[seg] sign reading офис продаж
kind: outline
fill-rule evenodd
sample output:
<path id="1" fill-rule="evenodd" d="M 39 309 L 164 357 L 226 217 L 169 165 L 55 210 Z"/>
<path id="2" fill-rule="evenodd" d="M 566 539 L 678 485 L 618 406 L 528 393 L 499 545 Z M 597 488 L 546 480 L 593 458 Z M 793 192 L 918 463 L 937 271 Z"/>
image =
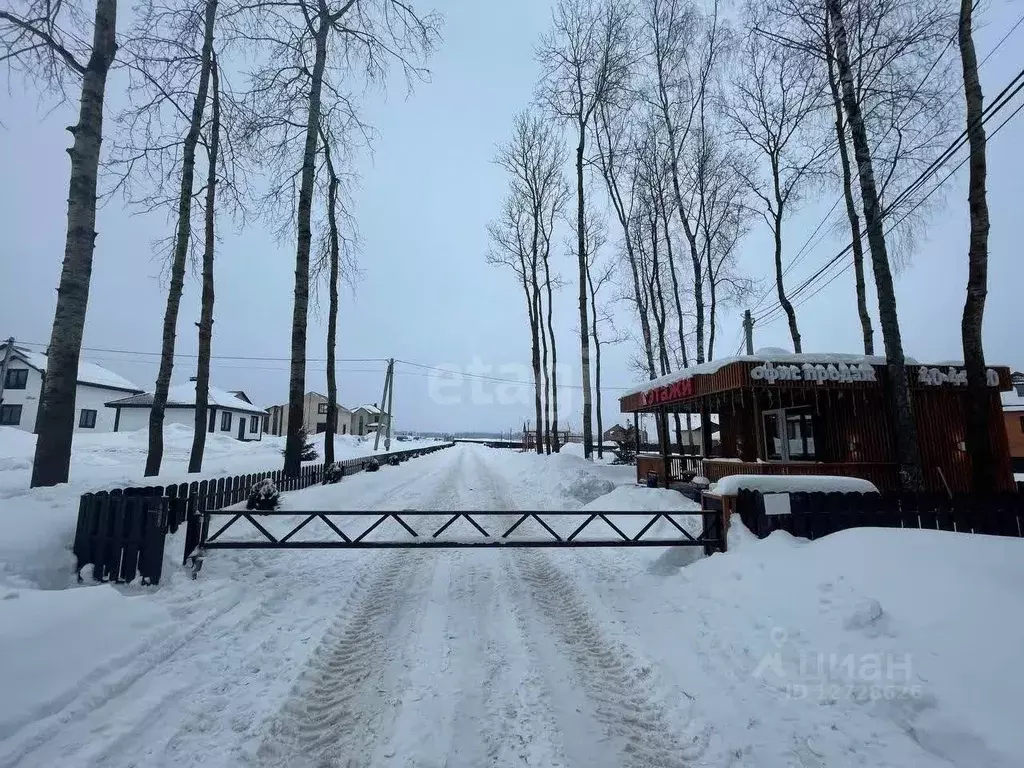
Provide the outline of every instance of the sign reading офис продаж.
<path id="1" fill-rule="evenodd" d="M 749 374 L 751 379 L 773 383 L 777 381 L 804 381 L 820 383 L 827 381 L 844 382 L 877 382 L 874 367 L 866 363 L 856 364 L 817 364 L 807 363 L 800 365 L 775 364 L 768 362 L 751 369 Z"/>
<path id="2" fill-rule="evenodd" d="M 777 381 L 803 381 L 821 383 L 828 381 L 835 382 L 877 382 L 876 374 L 873 366 L 867 363 L 851 364 L 842 363 L 789 365 L 783 364 L 778 365 L 768 362 L 751 369 L 749 373 L 751 379 L 773 383 Z M 921 366 L 918 372 L 917 383 L 928 386 L 940 386 L 947 383 L 956 386 L 966 386 L 967 376 L 965 369 L 951 366 L 944 368 Z M 999 375 L 994 369 L 987 369 L 986 374 L 988 386 L 999 387 Z"/>

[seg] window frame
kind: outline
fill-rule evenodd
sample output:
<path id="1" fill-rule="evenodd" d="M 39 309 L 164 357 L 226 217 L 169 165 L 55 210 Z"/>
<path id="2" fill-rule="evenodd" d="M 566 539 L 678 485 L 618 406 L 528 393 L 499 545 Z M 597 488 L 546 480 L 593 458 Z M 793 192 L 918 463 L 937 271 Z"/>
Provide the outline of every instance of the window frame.
<path id="1" fill-rule="evenodd" d="M 23 390 L 27 389 L 28 368 L 8 368 L 4 378 L 4 390 Z M 12 380 L 12 374 L 16 374 L 20 381 L 16 382 Z"/>
<path id="2" fill-rule="evenodd" d="M 323 415 L 327 414 L 328 410 L 328 402 L 322 402 L 318 404 L 318 415 Z"/>
<path id="3" fill-rule="evenodd" d="M 97 420 L 98 412 L 96 409 L 81 408 L 80 411 L 80 416 L 78 426 L 81 429 L 95 429 Z M 91 414 L 91 423 L 87 423 L 86 414 Z"/>
<path id="4" fill-rule="evenodd" d="M 789 462 L 818 462 L 817 446 L 814 441 L 814 410 L 807 406 L 797 407 L 781 408 L 762 411 L 762 427 L 764 456 L 766 461 Z M 775 450 L 769 450 L 769 433 L 767 422 L 769 418 L 777 418 L 779 448 L 778 457 L 771 457 Z M 797 441 L 795 426 L 800 423 L 800 441 L 803 449 L 795 454 L 791 452 L 790 441 Z"/>
<path id="5" fill-rule="evenodd" d="M 220 432 L 230 432 L 232 428 L 232 412 L 228 410 L 223 410 L 221 413 L 221 423 Z"/>
<path id="6" fill-rule="evenodd" d="M 257 434 L 259 430 L 259 418 L 256 416 L 252 416 L 249 420 L 249 434 Z"/>
<path id="7" fill-rule="evenodd" d="M 23 414 L 23 408 L 22 404 L 2 404 L 0 407 L 0 425 L 5 426 L 20 426 L 21 419 Z M 4 417 L 4 413 L 13 413 L 17 414 L 16 420 L 11 420 Z"/>

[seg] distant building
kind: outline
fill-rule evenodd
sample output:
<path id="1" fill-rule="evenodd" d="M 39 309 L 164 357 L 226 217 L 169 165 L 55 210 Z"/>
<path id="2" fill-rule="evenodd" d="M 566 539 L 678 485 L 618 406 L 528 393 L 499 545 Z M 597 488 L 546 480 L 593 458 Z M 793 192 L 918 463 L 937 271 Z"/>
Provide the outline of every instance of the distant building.
<path id="1" fill-rule="evenodd" d="M 11 347 L 6 370 L 2 372 L 4 383 L 2 401 L 0 405 L 0 426 L 10 426 L 35 433 L 38 407 L 47 364 L 47 356 L 39 352 L 31 352 L 15 345 Z M 76 389 L 74 431 L 79 432 L 110 432 L 115 430 L 115 414 L 104 407 L 105 402 L 114 397 L 143 392 L 140 387 L 118 375 L 95 364 L 80 359 Z M 7 353 L 7 341 L 0 344 L 0 361 Z"/>
<path id="2" fill-rule="evenodd" d="M 375 431 L 379 428 L 386 430 L 390 418 L 388 414 L 383 413 L 375 402 L 375 404 L 366 404 L 358 406 L 351 411 L 351 433 L 361 436 Z"/>
<path id="3" fill-rule="evenodd" d="M 325 395 L 312 391 L 305 394 L 303 400 L 303 424 L 310 435 L 326 431 L 327 423 L 327 411 L 328 399 Z M 268 407 L 264 427 L 267 434 L 278 436 L 286 436 L 288 429 L 288 404 L 282 404 Z M 337 408 L 337 434 L 347 434 L 352 432 L 352 420 L 353 412 L 339 404 Z"/>
<path id="4" fill-rule="evenodd" d="M 257 441 L 262 440 L 265 409 L 252 404 L 244 392 L 233 393 L 210 386 L 209 391 L 207 419 L 207 431 L 211 433 L 228 434 L 241 441 Z M 104 404 L 113 413 L 114 431 L 129 431 L 143 429 L 148 425 L 153 399 L 153 393 L 143 393 L 132 396 L 113 400 Z M 173 386 L 169 389 L 164 420 L 165 424 L 176 423 L 194 427 L 195 421 L 195 384 L 191 382 Z"/>
<path id="5" fill-rule="evenodd" d="M 1004 420 L 1013 471 L 1018 474 L 1024 473 L 1024 372 L 1012 372 L 1011 377 L 1012 390 L 1001 393 Z"/>

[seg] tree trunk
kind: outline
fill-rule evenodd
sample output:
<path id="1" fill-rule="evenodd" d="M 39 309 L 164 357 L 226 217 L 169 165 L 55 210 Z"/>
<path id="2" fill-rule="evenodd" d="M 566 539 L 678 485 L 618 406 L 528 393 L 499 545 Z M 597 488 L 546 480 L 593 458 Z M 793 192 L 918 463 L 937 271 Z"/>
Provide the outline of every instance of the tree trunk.
<path id="1" fill-rule="evenodd" d="M 219 152 L 220 120 L 219 77 L 216 58 L 214 53 L 211 58 L 212 102 L 212 118 L 210 133 L 206 195 L 204 252 L 203 258 L 201 306 L 199 328 L 195 407 L 194 433 L 188 469 L 189 473 L 201 473 L 206 440 L 213 319 L 215 296 L 214 274 L 215 236 L 215 212 L 218 156 Z"/>
<path id="2" fill-rule="evenodd" d="M 331 159 L 329 142 L 323 137 L 326 164 L 329 175 L 328 198 L 328 216 L 330 257 L 329 280 L 329 298 L 326 363 L 327 367 L 326 376 L 328 404 L 327 409 L 324 449 L 324 459 L 326 466 L 335 462 L 334 442 L 337 426 L 337 404 L 336 351 L 338 302 L 338 285 L 340 266 L 340 246 L 337 219 L 337 198 L 340 181 Z"/>
<path id="3" fill-rule="evenodd" d="M 826 0 L 835 39 L 835 55 L 860 183 L 861 194 L 879 306 L 880 320 L 887 362 L 889 397 L 902 484 L 907 491 L 918 491 L 924 486 L 914 416 L 898 318 L 894 288 L 883 228 L 882 212 L 880 208 L 865 125 L 856 95 L 848 53 L 845 25 L 842 12 L 841 0 Z"/>
<path id="4" fill-rule="evenodd" d="M 969 272 L 966 300 L 962 317 L 962 339 L 967 380 L 966 443 L 972 466 L 972 491 L 980 493 L 996 490 L 996 476 L 989 434 L 990 393 L 987 384 L 982 335 L 983 318 L 987 292 L 987 276 L 988 236 L 990 227 L 986 189 L 987 166 L 986 151 L 987 139 L 982 120 L 983 99 L 973 38 L 972 19 L 972 0 L 961 0 L 958 37 L 963 73 L 966 102 L 967 132 L 970 146 L 968 195 L 971 226 L 969 249 Z"/>
<path id="5" fill-rule="evenodd" d="M 579 140 L 576 153 L 577 193 L 577 234 L 579 285 L 579 304 L 582 380 L 584 457 L 589 460 L 593 453 L 592 408 L 590 385 L 590 358 L 589 339 L 590 335 L 587 306 L 587 257 L 585 237 L 584 160 L 585 144 L 585 129 L 582 122 L 579 127 Z"/>
<path id="6" fill-rule="evenodd" d="M 603 427 L 601 393 L 601 350 L 597 318 L 598 314 L 595 289 L 589 267 L 587 273 L 587 280 L 591 304 L 592 328 L 595 356 L 595 402 L 597 433 L 597 442 L 596 451 L 599 459 L 603 458 Z"/>
<path id="7" fill-rule="evenodd" d="M 851 232 L 851 244 L 853 256 L 858 313 L 862 329 L 863 343 L 865 355 L 874 355 L 872 323 L 867 307 L 864 257 L 860 221 L 853 195 L 852 173 L 846 137 L 842 101 L 838 81 L 835 74 L 834 57 L 830 37 L 828 18 L 826 12 L 825 23 L 825 40 L 828 77 L 835 115 L 835 125 L 842 175 L 843 195 Z"/>
<path id="8" fill-rule="evenodd" d="M 199 140 L 209 87 L 213 53 L 214 29 L 218 0 L 207 0 L 205 8 L 204 31 L 198 88 L 193 103 L 188 130 L 182 146 L 182 166 L 177 215 L 177 222 L 171 266 L 169 286 L 162 331 L 161 356 L 149 415 L 148 432 L 148 450 L 144 476 L 156 476 L 160 472 L 163 450 L 163 428 L 165 411 L 173 368 L 177 326 L 192 228 L 191 215 L 196 149 Z"/>
<path id="9" fill-rule="evenodd" d="M 552 406 L 551 437 L 551 450 L 555 453 L 559 452 L 560 446 L 558 428 L 558 397 L 557 374 L 557 353 L 552 314 L 553 310 L 552 289 L 549 270 L 549 235 L 545 240 L 544 264 L 547 299 L 547 331 L 550 340 L 551 362 L 551 400 Z"/>
<path id="10" fill-rule="evenodd" d="M 31 486 L 51 486 L 68 480 L 73 436 L 79 359 L 90 284 L 95 238 L 97 176 L 102 138 L 103 108 L 107 76 L 116 54 L 116 0 L 97 0 L 91 56 L 83 76 L 78 124 L 69 129 L 74 138 L 73 145 L 68 151 L 71 159 L 65 252 L 49 346 L 47 368 L 43 381 L 36 424 L 38 435 L 34 456 Z"/>
<path id="11" fill-rule="evenodd" d="M 782 255 L 782 235 L 783 203 L 780 193 L 778 163 L 772 162 L 773 180 L 777 207 L 773 214 L 774 258 L 777 294 L 780 305 L 786 314 L 795 354 L 802 354 L 801 337 L 798 330 L 795 311 L 785 292 L 783 276 Z"/>
<path id="12" fill-rule="evenodd" d="M 709 311 L 708 315 L 709 325 L 709 329 L 706 360 L 712 360 L 714 357 L 714 350 L 716 338 L 717 316 L 717 283 L 711 271 L 711 267 L 710 258 L 707 257 L 709 281 L 708 287 L 709 293 Z"/>
<path id="13" fill-rule="evenodd" d="M 534 291 L 538 329 L 541 345 L 541 367 L 543 374 L 543 408 L 544 430 L 544 450 L 549 456 L 551 452 L 551 438 L 550 405 L 551 396 L 550 381 L 550 370 L 548 364 L 548 353 L 547 334 L 544 324 L 542 298 L 537 280 L 535 268 L 534 273 Z"/>
<path id="14" fill-rule="evenodd" d="M 677 321 L 677 331 L 683 368 L 687 368 L 689 364 L 682 317 L 682 309 L 670 233 L 668 212 L 665 206 L 661 206 L 660 210 L 666 247 L 666 258 L 669 264 L 671 281 Z M 683 452 L 682 425 L 679 413 L 677 411 L 674 415 L 677 448 L 681 454 Z"/>
<path id="15" fill-rule="evenodd" d="M 657 219 L 656 214 L 651 220 L 652 252 L 652 302 L 657 299 L 657 308 L 655 312 L 655 320 L 658 333 L 660 369 L 662 376 L 670 372 L 670 364 L 665 336 L 665 330 L 667 321 L 663 290 L 660 275 L 660 267 L 658 255 L 658 238 Z"/>
<path id="16" fill-rule="evenodd" d="M 544 451 L 543 438 L 543 419 L 541 369 L 540 352 L 540 331 L 538 297 L 532 290 L 527 290 L 528 300 L 530 304 L 530 317 L 532 349 L 532 364 L 534 379 L 535 411 L 536 424 L 535 429 L 535 452 L 542 455 Z"/>
<path id="17" fill-rule="evenodd" d="M 315 56 L 311 79 L 305 141 L 297 213 L 297 242 L 292 327 L 289 396 L 288 428 L 285 451 L 284 472 L 287 476 L 294 476 L 300 471 L 303 440 L 300 431 L 304 423 L 303 406 L 305 383 L 305 366 L 309 289 L 309 259 L 311 244 L 311 212 L 320 121 L 322 85 L 327 53 L 327 45 L 330 23 L 325 6 L 321 4 L 317 32 L 315 38 Z"/>

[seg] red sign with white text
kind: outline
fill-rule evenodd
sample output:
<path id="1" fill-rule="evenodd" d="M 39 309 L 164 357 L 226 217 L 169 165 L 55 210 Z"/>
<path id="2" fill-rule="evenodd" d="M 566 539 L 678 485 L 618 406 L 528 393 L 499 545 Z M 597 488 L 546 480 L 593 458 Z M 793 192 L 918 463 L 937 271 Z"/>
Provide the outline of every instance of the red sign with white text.
<path id="1" fill-rule="evenodd" d="M 694 383 L 692 378 L 681 380 L 669 385 L 652 389 L 642 393 L 642 405 L 645 407 L 679 400 L 693 395 Z"/>

